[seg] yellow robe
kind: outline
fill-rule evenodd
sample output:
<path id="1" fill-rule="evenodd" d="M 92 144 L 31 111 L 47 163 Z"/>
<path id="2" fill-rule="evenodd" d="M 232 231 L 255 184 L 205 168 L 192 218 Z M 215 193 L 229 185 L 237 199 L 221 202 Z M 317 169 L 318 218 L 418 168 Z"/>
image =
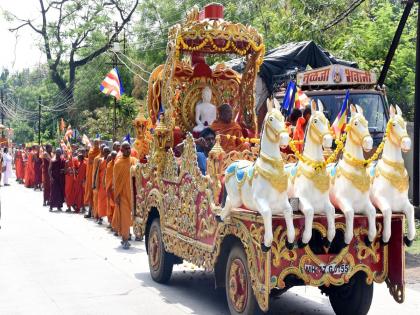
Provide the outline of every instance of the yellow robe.
<path id="1" fill-rule="evenodd" d="M 96 181 L 99 171 L 99 165 L 101 160 L 101 156 L 100 154 L 94 158 L 92 170 L 92 202 L 92 215 L 94 218 L 98 218 L 98 188 Z"/>
<path id="2" fill-rule="evenodd" d="M 92 179 L 93 165 L 94 160 L 100 153 L 100 148 L 95 148 L 95 147 L 90 150 L 88 154 L 88 158 L 86 172 L 85 195 L 84 193 L 84 204 L 89 206 L 90 207 L 94 206 L 93 205 L 92 183 Z"/>
<path id="3" fill-rule="evenodd" d="M 137 159 L 133 157 L 121 157 L 115 161 L 113 175 L 115 208 L 112 225 L 116 228 L 117 232 L 121 235 L 124 240 L 128 239 L 130 231 L 130 227 L 132 224 L 132 195 L 130 171 L 131 166 L 136 163 Z"/>

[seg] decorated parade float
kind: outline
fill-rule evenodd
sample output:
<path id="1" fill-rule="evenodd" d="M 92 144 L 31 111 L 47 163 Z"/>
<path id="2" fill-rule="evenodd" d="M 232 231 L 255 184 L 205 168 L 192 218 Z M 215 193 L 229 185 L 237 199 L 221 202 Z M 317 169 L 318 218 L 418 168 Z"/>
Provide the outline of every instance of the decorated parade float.
<path id="1" fill-rule="evenodd" d="M 398 303 L 404 302 L 404 240 L 408 245 L 414 237 L 413 208 L 407 198 L 408 180 L 400 153 L 410 149 L 410 143 L 399 108 L 391 108 L 384 140 L 369 160 L 364 160 L 363 151 L 372 149 L 373 141 L 361 107 L 351 105 L 351 116 L 343 136 L 335 140 L 336 148 L 326 156 L 323 149 L 331 148 L 334 139 L 321 104 L 312 103 L 312 116 L 307 127 L 303 153 L 296 156 L 297 163 L 290 165 L 285 162 L 286 156 L 279 151 L 281 146 L 293 145 L 285 127 L 285 120 L 275 101 L 270 101 L 262 129 L 258 130 L 254 103 L 255 79 L 264 55 L 263 38 L 254 28 L 223 20 L 223 6 L 212 3 L 200 11 L 195 8 L 188 13 L 185 22 L 170 28 L 167 49 L 167 62 L 153 70 L 149 83 L 148 113 L 155 126 L 146 158 L 132 169 L 135 200 L 133 210 L 135 235 L 141 239 L 145 235 L 151 275 L 156 282 L 165 283 L 170 279 L 173 265 L 185 260 L 215 273 L 216 286 L 225 288 L 231 314 L 253 314 L 270 309 L 270 296 L 282 294 L 292 287 L 302 285 L 315 286 L 329 296 L 334 311 L 339 314 L 365 314 L 369 310 L 373 293 L 373 283 L 387 282 L 390 293 Z M 217 107 L 228 103 L 242 130 L 242 136 L 219 134 L 207 158 L 205 176 L 197 166 L 197 135 L 216 119 Z M 210 67 L 206 62 L 227 54 L 244 57 L 247 66 L 241 75 L 221 63 Z M 229 151 L 223 149 L 223 141 L 235 141 L 236 149 Z M 180 157 L 173 152 L 180 142 L 182 148 Z M 405 216 L 408 222 L 408 235 L 404 237 Z M 138 134 L 147 129 L 141 128 L 142 120 L 138 120 Z"/>

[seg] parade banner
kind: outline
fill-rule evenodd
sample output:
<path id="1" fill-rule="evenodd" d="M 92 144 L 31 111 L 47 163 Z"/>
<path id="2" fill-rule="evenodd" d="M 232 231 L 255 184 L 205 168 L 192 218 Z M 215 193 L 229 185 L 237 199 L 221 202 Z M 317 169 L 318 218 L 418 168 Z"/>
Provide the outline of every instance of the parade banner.
<path id="1" fill-rule="evenodd" d="M 377 80 L 374 72 L 367 71 L 341 65 L 332 65 L 329 66 L 303 72 L 297 74 L 297 82 L 298 86 L 309 86 L 332 85 L 371 85 L 375 84 Z"/>

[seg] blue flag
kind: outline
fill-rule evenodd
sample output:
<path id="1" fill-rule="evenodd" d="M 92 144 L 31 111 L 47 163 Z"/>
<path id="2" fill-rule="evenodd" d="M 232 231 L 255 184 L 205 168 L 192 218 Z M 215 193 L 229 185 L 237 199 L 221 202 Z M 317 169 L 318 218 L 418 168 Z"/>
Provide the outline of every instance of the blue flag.
<path id="1" fill-rule="evenodd" d="M 131 144 L 131 138 L 129 132 L 125 137 L 123 141 L 126 141 Z"/>
<path id="2" fill-rule="evenodd" d="M 282 108 L 286 115 L 288 117 L 294 107 L 296 90 L 296 85 L 294 81 L 290 81 L 287 87 L 286 92 L 285 94 Z"/>

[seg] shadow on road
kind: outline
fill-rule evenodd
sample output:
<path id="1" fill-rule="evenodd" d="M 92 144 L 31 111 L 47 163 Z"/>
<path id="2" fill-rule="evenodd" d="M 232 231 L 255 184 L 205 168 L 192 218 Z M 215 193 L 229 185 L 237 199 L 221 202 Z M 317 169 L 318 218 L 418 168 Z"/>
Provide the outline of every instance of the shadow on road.
<path id="1" fill-rule="evenodd" d="M 193 314 L 208 315 L 224 314 L 229 315 L 225 292 L 224 288 L 215 289 L 213 274 L 199 270 L 175 271 L 167 285 L 162 285 L 157 283 L 152 280 L 149 273 L 136 273 L 135 277 L 143 282 L 143 286 L 153 288 L 159 291 L 159 294 L 165 299 L 167 303 L 176 304 L 180 304 L 193 312 Z M 323 296 L 319 292 L 319 299 L 315 300 L 306 298 L 302 295 L 294 292 L 287 292 L 279 297 L 271 299 L 271 311 L 266 314 L 275 315 L 285 314 L 296 315 L 300 314 L 309 315 L 329 315 L 334 313 L 329 305 L 327 297 Z"/>

